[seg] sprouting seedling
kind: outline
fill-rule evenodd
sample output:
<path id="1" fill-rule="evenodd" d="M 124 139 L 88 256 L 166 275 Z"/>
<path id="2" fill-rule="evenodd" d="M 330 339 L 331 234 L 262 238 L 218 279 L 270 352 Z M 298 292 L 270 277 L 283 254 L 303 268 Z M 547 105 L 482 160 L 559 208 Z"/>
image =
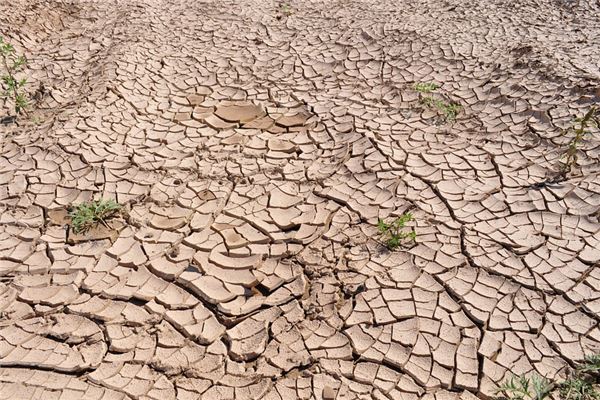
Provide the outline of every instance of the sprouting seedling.
<path id="1" fill-rule="evenodd" d="M 19 79 L 15 76 L 23 69 L 26 64 L 26 60 L 24 56 L 17 56 L 14 46 L 4 41 L 5 40 L 0 36 L 0 55 L 2 59 L 3 74 L 0 78 L 2 83 L 2 97 L 11 98 L 14 102 L 14 106 L 15 114 L 19 114 L 24 111 L 28 104 L 27 98 L 23 90 L 24 87 L 27 82 L 25 78 Z"/>
<path id="2" fill-rule="evenodd" d="M 69 213 L 71 220 L 71 225 L 74 233 L 81 233 L 100 223 L 108 227 L 106 220 L 116 215 L 123 207 L 113 200 L 105 200 L 101 199 L 95 201 L 85 202 L 72 207 Z"/>
<path id="3" fill-rule="evenodd" d="M 438 89 L 440 86 L 435 83 L 431 82 L 419 82 L 414 85 L 414 88 L 417 92 L 422 93 L 430 93 Z"/>
<path id="4" fill-rule="evenodd" d="M 561 165 L 560 173 L 563 177 L 570 172 L 578 163 L 578 156 L 579 146 L 588 132 L 588 127 L 598 127 L 598 122 L 595 118 L 597 108 L 593 105 L 583 117 L 574 119 L 574 126 L 564 132 L 574 132 L 574 137 L 570 140 L 566 151 L 563 156 L 565 160 Z M 580 126 L 575 127 L 576 123 Z"/>
<path id="5" fill-rule="evenodd" d="M 389 250 L 396 250 L 403 242 L 403 241 L 408 239 L 412 241 L 416 240 L 416 233 L 412 227 L 409 232 L 404 230 L 406 223 L 413 220 L 413 217 L 411 213 L 405 213 L 389 224 L 380 218 L 377 225 L 379 233 L 381 234 L 384 241 Z"/>

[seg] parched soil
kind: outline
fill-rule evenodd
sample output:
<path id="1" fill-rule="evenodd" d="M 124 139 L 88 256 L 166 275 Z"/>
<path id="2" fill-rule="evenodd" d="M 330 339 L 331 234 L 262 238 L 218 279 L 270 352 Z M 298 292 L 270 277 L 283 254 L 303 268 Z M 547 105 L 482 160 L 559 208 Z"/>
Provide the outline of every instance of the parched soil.
<path id="1" fill-rule="evenodd" d="M 29 114 L 0 124 L 0 399 L 205 399 L 467 399 L 493 397 L 496 385 L 513 374 L 534 373 L 556 380 L 587 354 L 600 353 L 600 133 L 593 127 L 578 145 L 578 161 L 568 172 L 560 173 L 573 132 L 568 129 L 600 99 L 600 2 L 589 0 L 347 0 L 293 0 L 288 3 L 254 0 L 0 0 L 0 34 L 28 59 Z M 99 198 L 116 200 L 124 206 L 121 215 L 85 234 L 74 234 L 67 213 L 69 206 Z M 388 222 L 412 212 L 416 241 L 406 240 L 396 251 L 388 251 L 377 228 L 378 218 Z M 424 97 L 461 105 L 456 118 L 448 118 Z M 437 83 L 440 87 L 429 95 L 415 91 L 415 83 Z M 0 118 L 10 115 L 10 102 L 0 103 Z"/>

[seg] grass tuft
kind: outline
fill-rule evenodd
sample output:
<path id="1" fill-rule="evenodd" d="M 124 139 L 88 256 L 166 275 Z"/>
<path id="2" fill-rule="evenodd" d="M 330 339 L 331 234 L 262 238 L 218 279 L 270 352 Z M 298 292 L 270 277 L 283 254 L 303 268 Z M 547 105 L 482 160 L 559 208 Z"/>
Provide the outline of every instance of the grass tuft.
<path id="1" fill-rule="evenodd" d="M 72 207 L 69 213 L 72 222 L 71 226 L 74 233 L 81 233 L 86 231 L 99 223 L 101 223 L 108 227 L 106 220 L 116 215 L 123 207 L 113 200 L 105 200 L 101 199 L 99 200 L 82 203 Z"/>

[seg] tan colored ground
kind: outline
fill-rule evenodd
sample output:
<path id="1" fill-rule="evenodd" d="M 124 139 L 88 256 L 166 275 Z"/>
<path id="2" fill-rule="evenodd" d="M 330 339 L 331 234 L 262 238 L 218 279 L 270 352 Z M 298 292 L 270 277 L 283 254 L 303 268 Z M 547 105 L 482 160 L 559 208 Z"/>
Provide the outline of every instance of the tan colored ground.
<path id="1" fill-rule="evenodd" d="M 511 375 L 534 371 L 550 378 L 560 377 L 566 366 L 600 350 L 600 134 L 595 130 L 581 146 L 579 165 L 563 182 L 554 178 L 570 137 L 562 131 L 600 99 L 600 4 L 592 1 L 529 0 L 293 1 L 288 8 L 271 1 L 112 0 L 94 1 L 0 0 L 0 33 L 29 58 L 30 94 L 36 93 L 35 109 L 17 125 L 0 125 L 0 399 L 417 399 L 473 398 L 492 395 L 496 384 Z M 64 216 L 66 206 L 102 196 L 127 205 L 128 215 L 98 241 L 71 237 Z M 417 243 L 392 253 L 378 242 L 377 218 L 390 219 L 412 209 Z M 420 105 L 414 82 L 439 82 L 439 96 L 463 106 L 455 123 Z"/>

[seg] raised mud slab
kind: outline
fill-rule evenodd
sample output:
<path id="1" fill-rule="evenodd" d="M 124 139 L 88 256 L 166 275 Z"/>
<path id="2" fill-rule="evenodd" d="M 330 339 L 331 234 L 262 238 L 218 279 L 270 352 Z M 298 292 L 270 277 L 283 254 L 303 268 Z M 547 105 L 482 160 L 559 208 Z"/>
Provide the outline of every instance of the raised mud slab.
<path id="1" fill-rule="evenodd" d="M 592 129 L 579 153 L 579 165 L 563 181 L 554 178 L 570 137 L 562 132 L 599 100 L 600 6 L 594 1 L 293 1 L 286 6 L 261 0 L 212 1 L 168 0 L 62 1 L 0 0 L 0 33 L 28 58 L 29 91 L 35 98 L 30 115 L 0 126 L 0 399 L 276 399 L 453 399 L 491 396 L 497 384 L 511 375 L 534 371 L 550 378 L 561 377 L 565 367 L 600 349 L 600 161 L 600 134 Z M 100 197 L 114 199 L 127 207 L 124 220 L 90 238 L 67 236 L 65 210 L 69 205 Z M 391 253 L 377 241 L 377 219 L 388 220 L 411 210 L 417 242 Z M 437 96 L 462 105 L 455 121 L 444 120 L 436 110 L 421 105 L 415 82 L 438 82 Z"/>

